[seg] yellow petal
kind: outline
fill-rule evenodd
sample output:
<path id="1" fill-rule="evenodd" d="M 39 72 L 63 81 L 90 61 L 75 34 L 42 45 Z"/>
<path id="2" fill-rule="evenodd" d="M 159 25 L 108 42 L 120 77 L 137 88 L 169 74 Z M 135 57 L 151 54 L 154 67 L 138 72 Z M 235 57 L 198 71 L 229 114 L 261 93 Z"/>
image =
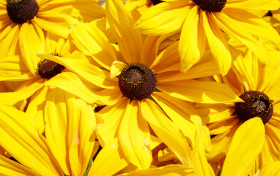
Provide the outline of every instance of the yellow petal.
<path id="1" fill-rule="evenodd" d="M 13 105 L 18 102 L 22 100 L 26 99 L 30 97 L 38 90 L 44 86 L 44 84 L 45 80 L 38 77 L 36 77 L 32 79 L 27 81 L 20 86 L 15 92 L 6 92 L 0 93 L 0 100 L 1 104 Z"/>
<path id="2" fill-rule="evenodd" d="M 101 69 L 96 66 L 93 65 L 86 60 L 84 55 L 82 53 L 78 52 L 74 52 L 66 58 L 63 57 L 53 56 L 45 54 L 39 54 L 38 56 L 41 58 L 48 59 L 64 66 L 75 73 L 83 78 L 83 79 L 88 81 L 97 86 L 104 88 L 111 88 L 115 85 L 113 83 L 114 81 L 109 78 L 109 72 Z"/>
<path id="3" fill-rule="evenodd" d="M 32 74 L 36 75 L 35 74 L 37 66 L 40 60 L 37 56 L 36 54 L 40 53 L 44 53 L 45 47 L 45 39 L 44 34 L 42 30 L 39 26 L 35 24 L 23 23 L 20 30 L 19 37 L 19 41 L 21 52 L 22 52 L 23 60 L 25 64 Z"/>
<path id="4" fill-rule="evenodd" d="M 101 111 L 96 114 L 97 118 L 101 118 L 104 121 L 102 126 L 98 127 L 97 132 L 97 134 L 99 137 L 101 145 L 103 146 L 107 144 L 112 142 L 117 134 L 117 131 L 124 112 L 123 109 L 125 109 L 129 101 L 127 98 L 120 98 L 118 102 L 112 106 L 105 106 Z"/>
<path id="5" fill-rule="evenodd" d="M 115 141 L 113 141 L 103 148 L 97 156 L 88 174 L 90 176 L 92 175 L 97 176 L 114 175 L 119 171 L 127 166 L 128 164 L 124 158 L 119 151 L 118 143 Z"/>
<path id="6" fill-rule="evenodd" d="M 102 101 L 102 98 L 98 95 L 95 94 L 94 91 L 81 81 L 74 73 L 70 72 L 62 72 L 51 79 L 47 81 L 45 85 L 51 87 L 49 88 L 54 88 L 56 87 L 62 89 L 79 97 L 87 102 L 91 104 L 93 103 L 97 103 L 104 104 Z"/>
<path id="7" fill-rule="evenodd" d="M 189 144 L 186 139 L 179 131 L 173 123 L 155 103 L 148 99 L 146 99 L 141 101 L 141 111 L 142 115 L 146 120 L 159 138 L 173 151 L 182 163 L 186 165 L 190 165 L 191 162 L 190 157 L 191 153 L 190 152 L 191 149 Z"/>
<path id="8" fill-rule="evenodd" d="M 280 174 L 280 161 L 275 161 L 267 165 L 262 169 L 260 174 L 257 176 L 276 176 Z"/>
<path id="9" fill-rule="evenodd" d="M 122 2 L 118 0 L 108 0 L 106 3 L 106 9 L 105 7 L 106 17 L 110 26 L 115 30 L 118 37 L 119 37 L 118 42 L 119 47 L 122 54 L 124 58 L 123 58 L 127 63 L 132 62 L 140 62 L 140 57 L 142 45 L 142 40 L 141 36 L 139 32 L 137 32 L 133 29 L 134 21 L 128 10 L 127 10 Z"/>
<path id="10" fill-rule="evenodd" d="M 174 97 L 185 100 L 194 102 L 207 103 L 230 103 L 239 101 L 243 101 L 233 92 L 234 91 L 224 84 L 216 82 L 210 81 L 187 80 L 186 80 L 178 82 L 179 81 L 172 81 L 160 83 L 160 81 L 157 85 L 157 88 L 164 93 L 168 94 Z"/>
<path id="11" fill-rule="evenodd" d="M 239 175 L 247 175 L 251 168 L 250 167 L 258 155 L 261 151 L 265 140 L 265 131 L 264 126 L 262 120 L 258 116 L 254 118 L 250 119 L 243 123 L 238 129 L 235 133 L 231 144 L 229 149 L 223 166 L 222 175 L 228 176 Z"/>
<path id="12" fill-rule="evenodd" d="M 145 12 L 135 24 L 135 28 L 142 33 L 143 33 L 147 35 L 160 35 L 167 34 L 172 32 L 179 31 L 182 27 L 184 21 L 190 9 L 191 8 L 187 6 L 191 3 L 188 1 L 178 1 L 174 2 L 164 2 L 150 8 Z"/>
<path id="13" fill-rule="evenodd" d="M 27 68 L 23 62 L 21 57 L 17 56 L 13 56 L 9 57 L 5 57 L 1 58 L 0 63 L 0 80 L 3 81 L 21 81 L 32 78 L 33 76 L 29 70 Z"/>
<path id="14" fill-rule="evenodd" d="M 111 67 L 110 71 L 110 75 L 111 79 L 115 77 L 120 75 L 124 68 L 127 67 L 127 64 L 124 63 L 119 61 L 114 61 Z"/>
<path id="15" fill-rule="evenodd" d="M 219 67 L 219 69 L 222 75 L 226 75 L 231 67 L 232 61 L 231 55 L 229 49 L 225 40 L 224 35 L 217 24 L 215 19 L 214 19 L 212 14 L 203 11 L 202 13 L 203 19 L 203 24 L 207 38 L 210 48 L 215 60 Z"/>
<path id="16" fill-rule="evenodd" d="M 194 169 L 188 166 L 180 165 L 168 165 L 166 166 L 159 167 L 155 168 L 152 168 L 145 170 L 134 171 L 126 174 L 122 174 L 121 176 L 154 176 L 152 175 L 161 176 L 182 176 L 182 175 L 186 176 L 190 176 L 194 174 Z"/>
<path id="17" fill-rule="evenodd" d="M 249 10 L 278 10 L 280 6 L 280 4 L 278 0 L 263 0 L 265 1 L 260 0 L 254 1 L 256 0 L 249 0 L 245 1 L 228 1 L 230 2 L 226 3 L 225 8 L 233 8 Z"/>
<path id="18" fill-rule="evenodd" d="M 139 116 L 139 101 L 135 100 L 137 101 L 132 101 L 128 104 L 127 105 L 122 118 L 119 128 L 119 132 L 118 134 L 120 146 L 124 154 L 132 164 L 133 164 L 139 168 L 145 169 L 149 168 L 152 161 L 152 155 L 151 151 L 147 148 L 145 141 L 145 138 L 147 138 L 149 133 L 148 125 L 146 121 L 141 117 L 143 116 Z"/>
<path id="19" fill-rule="evenodd" d="M 204 32 L 204 28 L 202 24 L 202 16 L 200 10 L 198 6 L 194 6 L 190 11 L 184 23 L 184 25 L 182 29 L 181 36 L 179 43 L 179 51 L 181 59 L 181 69 L 184 73 L 185 72 L 199 61 L 202 57 L 204 52 L 206 41 L 206 37 Z"/>
<path id="20" fill-rule="evenodd" d="M 263 47 L 257 39 L 252 36 L 251 32 L 255 30 L 256 27 L 256 29 L 260 29 L 260 28 L 264 29 L 263 26 L 259 26 L 255 24 L 251 25 L 250 23 L 249 27 L 253 30 L 247 31 L 248 25 L 243 25 L 247 23 L 244 23 L 239 21 L 232 18 L 228 15 L 224 13 L 216 13 L 214 17 L 220 28 L 225 32 L 231 36 L 238 40 L 244 44 L 249 48 L 261 59 L 263 63 L 266 63 L 268 56 L 267 50 Z M 255 35 L 265 35 L 258 32 L 260 30 L 256 30 L 257 34 Z M 265 33 L 266 35 L 270 33 L 266 29 Z M 236 26 L 241 26 L 237 29 Z M 260 24 L 265 22 L 262 21 Z M 274 31 L 271 32 L 274 33 Z"/>
<path id="21" fill-rule="evenodd" d="M 108 40 L 104 33 L 97 27 L 97 22 L 93 21 L 92 23 L 85 23 L 75 26 L 71 31 L 71 36 L 73 39 L 73 41 L 77 47 L 78 47 L 81 52 L 88 56 L 90 56 L 102 67 L 108 70 L 110 70 L 113 61 L 117 60 L 115 53 Z"/>
<path id="22" fill-rule="evenodd" d="M 0 174 L 3 176 L 12 176 L 10 175 L 17 176 L 24 176 L 28 175 L 33 176 L 39 175 L 35 173 L 35 172 L 28 168 L 22 165 L 17 162 L 12 161 L 12 160 L 5 157 L 1 155 L 0 156 Z"/>
<path id="23" fill-rule="evenodd" d="M 19 35 L 20 25 L 18 25 L 14 23 L 13 23 L 9 25 L 3 30 L 1 30 L 0 39 L 1 43 L 0 48 L 0 55 L 1 57 L 10 56 L 17 54 L 19 54 L 19 47 L 18 43 Z M 4 19 L 2 22 L 5 24 L 5 23 Z M 10 20 L 9 21 L 10 23 Z M 0 25 L 1 27 L 1 24 Z"/>
<path id="24" fill-rule="evenodd" d="M 1 136 L 0 145 L 18 161 L 22 164 L 30 168 L 37 173 L 41 175 L 56 175 L 60 174 L 58 170 L 57 171 L 58 167 L 52 164 L 54 159 L 53 158 L 47 147 L 42 139 L 43 138 L 33 127 L 28 119 L 28 116 L 22 112 L 21 112 L 14 108 L 7 106 L 1 106 L 0 117 L 1 118 L 0 125 L 0 132 Z"/>

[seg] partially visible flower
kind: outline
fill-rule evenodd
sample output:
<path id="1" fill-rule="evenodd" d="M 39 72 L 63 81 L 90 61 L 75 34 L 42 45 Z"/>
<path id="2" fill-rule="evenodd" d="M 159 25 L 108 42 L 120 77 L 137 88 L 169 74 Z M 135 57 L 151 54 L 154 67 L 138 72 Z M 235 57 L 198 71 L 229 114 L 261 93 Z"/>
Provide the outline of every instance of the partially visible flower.
<path id="1" fill-rule="evenodd" d="M 104 12 L 104 10 L 94 1 L 84 0 L 54 0 L 50 1 L 40 0 L 4 0 L 0 2 L 0 33 L 1 31 L 0 40 L 0 55 L 1 57 L 17 55 L 22 55 L 23 63 L 27 66 L 28 70 L 35 74 L 34 69 L 36 66 L 33 61 L 37 53 L 43 53 L 45 48 L 45 33 L 46 31 L 65 38 L 68 36 L 70 27 L 78 22 L 77 18 L 87 21 L 103 16 Z M 96 14 L 100 14 L 95 16 L 91 14 L 83 14 L 87 8 L 91 8 L 91 12 L 96 10 L 98 12 L 103 10 L 102 12 Z"/>
<path id="2" fill-rule="evenodd" d="M 280 53 L 273 50 L 269 52 L 270 57 L 266 65 L 260 62 L 257 56 L 249 50 L 244 57 L 240 55 L 234 62 L 234 66 L 225 77 L 216 76 L 215 79 L 228 85 L 245 102 L 235 102 L 223 104 L 212 104 L 196 105 L 200 114 L 208 124 L 209 129 L 212 136 L 212 150 L 208 155 L 209 162 L 213 165 L 216 173 L 222 168 L 222 175 L 238 174 L 245 175 L 254 175 L 257 170 L 261 169 L 267 164 L 274 161 L 279 160 L 280 149 L 279 136 L 280 132 L 279 105 L 280 99 L 279 99 Z"/>
<path id="3" fill-rule="evenodd" d="M 228 0 L 213 0 L 206 3 L 205 0 L 167 0 L 152 7 L 145 12 L 135 25 L 135 28 L 139 31 L 147 35 L 161 35 L 181 31 L 181 36 L 179 44 L 179 51 L 181 59 L 181 70 L 185 72 L 198 62 L 204 54 L 206 44 L 208 43 L 218 66 L 221 74 L 225 76 L 231 67 L 232 62 L 232 58 L 225 38 L 225 34 L 231 36 L 244 44 L 260 57 L 265 64 L 267 53 L 259 39 L 269 43 L 279 50 L 280 38 L 278 34 L 270 25 L 260 18 L 251 13 L 251 11 L 258 10 L 274 10 L 278 9 L 280 4 L 278 0 L 249 0 L 251 1 L 244 0 L 238 1 Z"/>
<path id="4" fill-rule="evenodd" d="M 52 87 L 48 86 L 49 83 L 53 84 L 53 82 L 59 82 L 60 86 L 65 87 L 65 90 L 79 97 L 83 97 L 85 101 L 92 104 L 101 101 L 99 97 L 94 96 L 89 88 L 85 86 L 77 76 L 70 69 L 66 69 L 67 65 L 62 65 L 49 59 L 49 57 L 56 56 L 61 60 L 65 57 L 74 58 L 78 60 L 87 60 L 83 54 L 75 51 L 71 53 L 70 45 L 69 41 L 49 33 L 47 35 L 45 52 L 38 55 L 40 57 L 33 58 L 33 62 L 37 64 L 37 68 L 30 72 L 23 62 L 20 56 L 11 56 L 2 58 L 0 62 L 0 81 L 15 82 L 19 81 L 22 83 L 15 91 L 7 92 L 0 92 L 0 104 L 16 105 L 21 109 L 34 114 L 34 120 L 38 125 L 38 130 L 42 132 L 44 131 L 43 123 L 44 109 L 46 98 Z M 102 70 L 95 71 L 100 74 L 94 76 L 98 77 L 102 74 Z M 31 73 L 35 71 L 35 75 Z M 95 86 L 90 86 L 88 87 L 92 88 Z"/>
<path id="5" fill-rule="evenodd" d="M 96 123 L 93 108 L 82 100 L 70 94 L 59 89 L 52 89 L 47 99 L 45 113 L 45 135 L 40 134 L 34 127 L 33 121 L 29 119 L 30 114 L 22 112 L 10 106 L 2 105 L 0 107 L 1 120 L 0 125 L 0 132 L 1 136 L 0 144 L 17 162 L 12 161 L 1 157 L 2 167 L 0 170 L 1 176 L 10 173 L 22 173 L 26 174 L 47 176 L 52 175 L 83 175 L 87 168 L 88 164 L 92 157 L 96 154 L 96 156 L 89 171 L 90 175 L 111 175 L 124 168 L 127 164 L 125 160 L 120 155 L 117 144 L 112 143 L 104 148 L 97 154 L 93 152 L 95 141 L 95 131 Z"/>

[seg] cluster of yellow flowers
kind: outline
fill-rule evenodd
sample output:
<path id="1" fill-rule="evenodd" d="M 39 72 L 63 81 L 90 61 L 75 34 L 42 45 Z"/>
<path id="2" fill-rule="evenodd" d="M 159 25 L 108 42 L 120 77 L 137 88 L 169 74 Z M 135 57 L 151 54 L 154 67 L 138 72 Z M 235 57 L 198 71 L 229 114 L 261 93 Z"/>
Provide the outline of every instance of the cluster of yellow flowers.
<path id="1" fill-rule="evenodd" d="M 276 176 L 280 174 L 280 0 L 105 0 L 0 0 L 0 175 L 13 176 L 33 175 L 52 176 L 108 176 L 112 175 L 133 176 L 190 176 Z"/>

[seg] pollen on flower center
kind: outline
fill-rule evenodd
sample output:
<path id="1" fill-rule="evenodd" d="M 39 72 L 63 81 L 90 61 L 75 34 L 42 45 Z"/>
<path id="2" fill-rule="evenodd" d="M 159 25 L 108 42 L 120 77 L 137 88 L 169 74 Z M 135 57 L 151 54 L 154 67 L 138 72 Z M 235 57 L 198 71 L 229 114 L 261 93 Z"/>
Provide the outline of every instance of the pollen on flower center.
<path id="1" fill-rule="evenodd" d="M 8 15 L 13 22 L 20 24 L 24 23 L 34 18 L 35 15 L 37 15 L 39 8 L 38 3 L 35 1 L 37 0 L 7 0 L 7 11 Z"/>
<path id="2" fill-rule="evenodd" d="M 62 72 L 65 68 L 65 67 L 55 62 L 51 61 L 47 59 L 44 59 L 43 61 L 38 64 L 38 73 L 41 77 L 42 78 L 46 79 L 50 79 L 56 75 Z"/>
<path id="3" fill-rule="evenodd" d="M 120 89 L 124 96 L 128 97 L 129 99 L 133 100 L 138 99 L 136 100 L 141 100 L 144 98 L 148 98 L 155 89 L 156 87 L 156 78 L 152 70 L 148 67 L 142 64 L 132 64 L 123 69 L 123 70 L 119 76 L 119 85 Z"/>
<path id="4" fill-rule="evenodd" d="M 201 6 L 199 7 L 203 10 L 205 10 L 209 12 L 220 12 L 224 7 L 227 1 L 228 0 L 193 0 L 193 1 L 196 5 Z"/>
<path id="5" fill-rule="evenodd" d="M 240 95 L 240 98 L 245 101 L 243 102 L 239 102 L 235 104 L 235 113 L 240 120 L 240 121 L 244 122 L 250 118 L 259 117 L 261 118 L 264 124 L 268 122 L 270 119 L 273 113 L 273 107 L 272 102 L 267 95 L 261 92 L 255 91 L 248 91 Z"/>

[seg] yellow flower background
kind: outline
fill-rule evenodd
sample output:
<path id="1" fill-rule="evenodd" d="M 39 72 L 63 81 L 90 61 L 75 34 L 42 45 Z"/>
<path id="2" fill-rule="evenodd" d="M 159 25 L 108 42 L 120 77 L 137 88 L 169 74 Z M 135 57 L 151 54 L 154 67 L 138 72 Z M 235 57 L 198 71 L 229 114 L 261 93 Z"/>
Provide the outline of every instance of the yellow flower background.
<path id="1" fill-rule="evenodd" d="M 0 0 L 0 175 L 11 176 L 37 175 L 48 176 L 109 176 L 113 175 L 130 176 L 249 176 L 263 176 L 280 175 L 280 18 L 280 0 L 101 0 Z"/>

